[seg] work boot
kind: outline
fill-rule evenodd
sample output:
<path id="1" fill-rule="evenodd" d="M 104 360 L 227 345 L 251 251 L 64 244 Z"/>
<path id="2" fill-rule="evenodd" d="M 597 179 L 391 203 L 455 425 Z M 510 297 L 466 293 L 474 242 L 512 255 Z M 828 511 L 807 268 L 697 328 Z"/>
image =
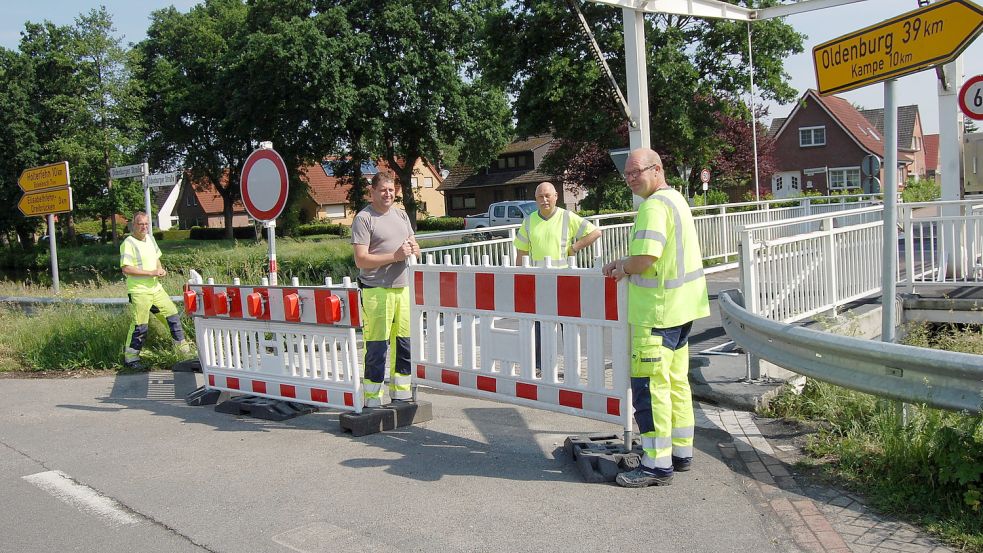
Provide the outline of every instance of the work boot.
<path id="1" fill-rule="evenodd" d="M 685 472 L 691 470 L 692 461 L 692 457 L 686 458 L 672 456 L 672 463 L 674 472 Z"/>
<path id="2" fill-rule="evenodd" d="M 659 486 L 671 485 L 673 475 L 672 471 L 668 471 L 666 475 L 660 475 L 650 471 L 644 467 L 640 467 L 628 472 L 623 472 L 617 475 L 616 480 L 617 484 L 623 487 L 632 488 L 640 488 L 654 485 Z"/>
<path id="3" fill-rule="evenodd" d="M 186 340 L 181 340 L 183 341 L 174 342 L 174 349 L 179 353 L 183 355 L 190 356 L 195 355 L 195 350 L 194 345 L 190 342 Z"/>
<path id="4" fill-rule="evenodd" d="M 137 371 L 142 371 L 147 369 L 147 365 L 143 364 L 141 360 L 138 359 L 133 361 L 128 361 L 123 364 L 126 369 Z"/>

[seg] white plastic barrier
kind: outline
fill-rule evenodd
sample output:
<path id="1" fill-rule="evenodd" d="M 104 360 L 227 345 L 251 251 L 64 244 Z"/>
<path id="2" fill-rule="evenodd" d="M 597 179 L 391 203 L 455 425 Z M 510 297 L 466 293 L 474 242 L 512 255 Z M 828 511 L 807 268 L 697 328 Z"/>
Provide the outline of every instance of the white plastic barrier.
<path id="1" fill-rule="evenodd" d="M 363 405 L 360 362 L 356 339 L 356 328 L 361 327 L 359 290 L 346 278 L 340 287 L 329 282 L 324 287 L 222 285 L 189 283 L 184 296 L 186 313 L 195 317 L 196 340 L 207 388 L 260 396 L 361 413 Z"/>
<path id="2" fill-rule="evenodd" d="M 628 336 L 626 321 L 627 287 L 603 276 L 595 269 L 491 266 L 487 257 L 481 266 L 474 266 L 466 256 L 463 265 L 451 265 L 449 256 L 441 266 L 432 262 L 411 265 L 411 313 L 412 359 L 416 382 L 445 390 L 619 424 L 631 431 Z M 538 320 L 541 328 L 541 369 L 536 368 L 534 326 Z"/>

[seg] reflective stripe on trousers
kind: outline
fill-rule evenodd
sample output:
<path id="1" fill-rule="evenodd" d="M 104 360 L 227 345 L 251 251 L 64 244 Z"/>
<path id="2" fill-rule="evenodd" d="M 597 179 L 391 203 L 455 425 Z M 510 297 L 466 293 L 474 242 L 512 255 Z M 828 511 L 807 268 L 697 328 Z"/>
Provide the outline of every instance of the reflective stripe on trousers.
<path id="1" fill-rule="evenodd" d="M 667 329 L 656 329 L 632 327 L 632 355 L 631 378 L 635 416 L 642 439 L 644 454 L 642 464 L 648 468 L 669 469 L 672 465 L 672 457 L 691 458 L 693 451 L 694 420 L 691 393 L 688 378 L 688 336 L 692 323 Z"/>

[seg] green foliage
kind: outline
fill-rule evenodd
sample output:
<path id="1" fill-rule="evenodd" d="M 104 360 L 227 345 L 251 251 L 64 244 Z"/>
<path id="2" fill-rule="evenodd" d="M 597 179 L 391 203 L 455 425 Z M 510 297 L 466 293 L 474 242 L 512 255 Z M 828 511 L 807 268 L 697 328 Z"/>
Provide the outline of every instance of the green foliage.
<path id="1" fill-rule="evenodd" d="M 908 406 L 906 424 L 902 425 L 897 403 L 810 379 L 800 396 L 788 391 L 770 403 L 768 415 L 818 421 L 819 432 L 809 445 L 809 453 L 831 461 L 825 468 L 862 490 L 876 507 L 915 519 L 948 541 L 969 551 L 983 552 L 983 505 L 980 500 L 983 489 L 983 414 L 956 413 L 919 406 Z M 961 328 L 950 326 L 913 325 L 906 329 L 906 344 L 983 354 L 980 325 Z"/>
<path id="2" fill-rule="evenodd" d="M 341 224 L 337 224 L 318 222 L 320 223 L 311 223 L 299 226 L 296 230 L 294 236 L 304 236 L 330 234 L 342 237 L 350 236 L 351 231 L 349 226 Z"/>
<path id="3" fill-rule="evenodd" d="M 172 228 L 165 231 L 157 230 L 153 233 L 156 240 L 186 240 L 190 238 L 190 229 L 181 230 L 183 229 Z"/>
<path id="4" fill-rule="evenodd" d="M 941 197 L 941 185 L 933 180 L 927 179 L 920 179 L 907 183 L 901 193 L 902 201 L 907 203 L 935 201 Z"/>
<path id="5" fill-rule="evenodd" d="M 463 218 L 457 217 L 428 217 L 417 222 L 417 231 L 444 231 L 463 230 L 465 222 Z"/>
<path id="6" fill-rule="evenodd" d="M 0 336 L 0 370 L 56 371 L 80 369 L 121 369 L 123 348 L 129 323 L 127 310 L 116 307 L 110 307 L 63 304 L 34 309 L 30 315 L 8 307 L 0 307 L 0 322 L 6 330 Z M 172 340 L 166 325 L 152 316 L 148 338 L 144 348 L 145 361 L 162 368 L 171 366 L 180 359 L 171 349 Z M 184 320 L 185 327 L 194 335 L 190 320 Z"/>
<path id="7" fill-rule="evenodd" d="M 196 226 L 191 228 L 189 232 L 189 238 L 192 240 L 220 240 L 225 239 L 227 233 L 225 228 L 200 227 Z M 234 239 L 256 239 L 256 229 L 252 226 L 246 227 L 233 227 L 232 232 Z"/>
<path id="8" fill-rule="evenodd" d="M 693 206 L 718 205 L 725 204 L 730 202 L 728 194 L 722 190 L 716 189 L 709 189 L 705 194 L 697 192 L 693 197 Z"/>

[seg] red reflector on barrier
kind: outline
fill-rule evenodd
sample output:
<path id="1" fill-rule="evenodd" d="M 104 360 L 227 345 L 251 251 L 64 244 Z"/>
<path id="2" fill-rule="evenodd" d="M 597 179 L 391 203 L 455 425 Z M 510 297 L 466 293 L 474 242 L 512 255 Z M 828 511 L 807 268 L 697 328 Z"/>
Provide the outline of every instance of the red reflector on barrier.
<path id="1" fill-rule="evenodd" d="M 612 398 L 608 397 L 607 400 L 607 412 L 609 415 L 620 416 L 620 400 L 617 398 Z"/>
<path id="2" fill-rule="evenodd" d="M 535 401 L 538 400 L 538 390 L 536 385 L 518 382 L 516 384 L 516 395 L 517 397 Z"/>
<path id="3" fill-rule="evenodd" d="M 495 378 L 486 376 L 480 376 L 480 374 L 477 378 L 477 388 L 480 390 L 493 393 L 497 393 L 497 381 Z"/>
<path id="4" fill-rule="evenodd" d="M 300 309 L 300 301 L 298 293 L 294 290 L 283 290 L 284 315 L 286 320 L 295 322 L 299 321 L 301 316 Z"/>
<path id="5" fill-rule="evenodd" d="M 213 300 L 214 310 L 215 314 L 226 314 L 228 311 L 228 301 L 227 294 L 223 292 L 213 294 Z"/>
<path id="6" fill-rule="evenodd" d="M 186 290 L 184 293 L 184 306 L 186 314 L 191 315 L 197 311 L 197 295 L 194 291 L 190 290 Z"/>
<path id="7" fill-rule="evenodd" d="M 280 384 L 280 395 L 284 397 L 295 399 L 296 397 L 296 390 L 295 386 L 283 384 Z"/>
<path id="8" fill-rule="evenodd" d="M 422 365 L 418 365 L 417 370 L 417 378 L 420 379 L 426 379 L 426 371 L 424 366 Z"/>
<path id="9" fill-rule="evenodd" d="M 315 290 L 314 292 L 316 307 L 316 319 L 319 324 L 334 324 L 341 320 L 341 299 L 335 295 L 326 290 Z"/>
<path id="10" fill-rule="evenodd" d="M 320 389 L 312 388 L 310 392 L 311 394 L 311 400 L 316 402 L 327 403 L 328 401 L 328 395 L 326 390 Z"/>
<path id="11" fill-rule="evenodd" d="M 344 393 L 344 403 L 346 406 L 353 407 L 354 405 L 353 395 L 351 392 L 348 392 Z"/>
<path id="12" fill-rule="evenodd" d="M 459 373 L 455 371 L 447 370 L 442 370 L 441 375 L 441 382 L 447 384 L 456 385 L 460 385 L 459 378 Z"/>
<path id="13" fill-rule="evenodd" d="M 246 299 L 247 303 L 247 309 L 250 316 L 258 318 L 262 316 L 263 312 L 263 304 L 262 297 L 259 293 L 255 292 L 248 295 Z"/>
<path id="14" fill-rule="evenodd" d="M 237 390 L 240 388 L 239 379 L 234 377 L 226 377 L 226 387 Z"/>
<path id="15" fill-rule="evenodd" d="M 583 408 L 583 393 L 566 390 L 559 390 L 558 400 L 560 405 L 579 409 Z"/>
<path id="16" fill-rule="evenodd" d="M 267 391 L 266 382 L 262 381 L 252 381 L 252 391 L 256 393 L 261 393 L 265 394 Z"/>
<path id="17" fill-rule="evenodd" d="M 209 376 L 208 374 L 208 382 L 209 386 L 214 387 L 215 385 L 215 376 L 210 374 Z"/>

